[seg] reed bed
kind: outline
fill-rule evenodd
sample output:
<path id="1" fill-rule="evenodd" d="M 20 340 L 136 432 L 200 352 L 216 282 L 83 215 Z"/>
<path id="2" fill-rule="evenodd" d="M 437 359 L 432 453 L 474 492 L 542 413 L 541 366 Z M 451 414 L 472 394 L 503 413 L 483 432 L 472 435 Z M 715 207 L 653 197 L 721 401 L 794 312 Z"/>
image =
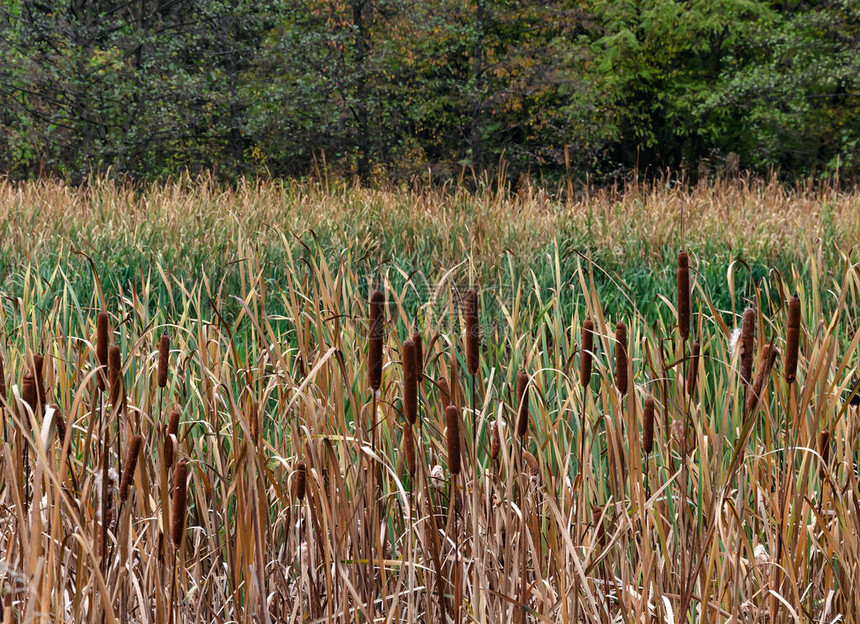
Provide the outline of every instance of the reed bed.
<path id="1" fill-rule="evenodd" d="M 556 272 L 550 289 L 523 272 L 504 290 L 468 279 L 467 270 L 407 274 L 393 262 L 368 273 L 345 252 L 336 262 L 313 250 L 280 266 L 286 283 L 273 285 L 253 244 L 243 242 L 237 267 L 243 288 L 233 293 L 211 280 L 183 281 L 158 264 L 111 294 L 98 287 L 81 293 L 59 265 L 53 282 L 23 269 L 19 296 L 0 299 L 3 435 L 0 456 L 0 584 L 6 621 L 24 622 L 576 622 L 857 621 L 860 610 L 860 420 L 855 403 L 860 331 L 860 268 L 846 255 L 835 272 L 824 272 L 813 258 L 806 278 L 774 274 L 743 291 L 703 279 L 695 252 L 681 254 L 676 284 L 647 318 L 633 302 L 621 311 L 606 311 L 594 283 L 600 266 L 581 256 L 570 273 Z M 732 306 L 715 307 L 711 291 L 731 290 Z"/>

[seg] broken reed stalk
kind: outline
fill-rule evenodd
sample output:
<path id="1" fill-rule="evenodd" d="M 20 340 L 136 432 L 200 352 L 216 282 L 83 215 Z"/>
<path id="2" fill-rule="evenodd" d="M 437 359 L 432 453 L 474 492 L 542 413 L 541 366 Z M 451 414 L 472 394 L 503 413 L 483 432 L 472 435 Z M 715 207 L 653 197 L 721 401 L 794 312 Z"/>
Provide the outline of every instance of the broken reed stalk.
<path id="1" fill-rule="evenodd" d="M 740 377 L 745 387 L 748 387 L 752 379 L 752 373 L 754 358 L 755 342 L 756 320 L 757 314 L 755 308 L 749 307 L 744 310 L 740 340 Z"/>
<path id="2" fill-rule="evenodd" d="M 615 339 L 616 343 L 615 360 L 616 366 L 615 368 L 616 386 L 619 392 L 622 397 L 626 395 L 628 390 L 628 365 L 627 344 L 628 338 L 626 325 L 622 322 L 618 322 L 616 326 Z"/>
<path id="3" fill-rule="evenodd" d="M 687 393 L 691 398 L 694 393 L 696 388 L 700 354 L 700 343 L 696 341 L 691 345 L 691 349 L 688 372 L 686 383 L 686 389 Z"/>
<path id="4" fill-rule="evenodd" d="M 687 252 L 681 251 L 678 256 L 677 281 L 677 310 L 679 334 L 684 341 L 688 338 L 690 331 L 691 305 L 689 262 L 689 258 Z"/>
<path id="5" fill-rule="evenodd" d="M 589 386 L 592 373 L 593 347 L 594 341 L 594 322 L 590 319 L 586 319 L 583 323 L 581 333 L 580 377 L 580 383 L 584 388 Z"/>

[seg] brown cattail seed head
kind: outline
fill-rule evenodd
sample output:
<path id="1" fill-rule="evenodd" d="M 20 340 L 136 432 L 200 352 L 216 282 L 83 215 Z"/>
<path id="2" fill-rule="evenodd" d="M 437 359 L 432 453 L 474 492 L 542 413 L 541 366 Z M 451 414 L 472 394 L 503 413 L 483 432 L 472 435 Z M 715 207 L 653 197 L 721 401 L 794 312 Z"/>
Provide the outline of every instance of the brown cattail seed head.
<path id="1" fill-rule="evenodd" d="M 417 415 L 417 387 L 416 364 L 416 351 L 414 342 L 410 339 L 407 339 L 402 346 L 403 388 L 403 405 L 404 415 L 407 421 L 411 424 L 415 423 Z"/>
<path id="2" fill-rule="evenodd" d="M 133 482 L 135 469 L 138 462 L 138 457 L 143 441 L 142 435 L 134 435 L 129 442 L 120 488 L 120 500 L 125 501 L 128 496 L 128 491 Z"/>
<path id="3" fill-rule="evenodd" d="M 824 428 L 819 435 L 819 453 L 821 456 L 821 463 L 819 469 L 819 477 L 822 481 L 826 478 L 827 472 L 827 468 L 829 464 L 830 446 L 830 434 L 828 430 Z"/>
<path id="4" fill-rule="evenodd" d="M 411 338 L 415 346 L 415 367 L 417 381 L 419 385 L 423 382 L 424 368 L 423 341 L 422 338 L 421 333 L 416 331 Z"/>
<path id="5" fill-rule="evenodd" d="M 653 451 L 654 429 L 655 407 L 655 402 L 653 397 L 649 396 L 645 399 L 643 414 L 643 425 L 642 442 L 643 450 L 647 456 Z"/>
<path id="6" fill-rule="evenodd" d="M 306 492 L 306 480 L 307 470 L 305 461 L 301 460 L 296 464 L 295 477 L 295 493 L 297 500 L 301 501 L 304 499 Z"/>
<path id="7" fill-rule="evenodd" d="M 793 383 L 796 379 L 798 360 L 801 315 L 801 304 L 798 296 L 796 294 L 789 300 L 788 309 L 788 321 L 786 343 L 785 372 L 786 379 L 788 383 Z"/>
<path id="8" fill-rule="evenodd" d="M 7 397 L 6 383 L 4 362 L 2 356 L 0 356 L 0 397 L 5 401 Z"/>
<path id="9" fill-rule="evenodd" d="M 689 261 L 687 253 L 682 251 L 678 256 L 677 283 L 677 307 L 679 334 L 684 340 L 689 336 L 690 326 L 690 313 L 691 309 L 690 294 L 690 286 Z"/>
<path id="10" fill-rule="evenodd" d="M 778 349 L 772 345 L 765 345 L 762 351 L 762 360 L 754 382 L 750 390 L 746 403 L 746 413 L 751 414 L 758 405 L 760 398 L 766 387 L 769 375 L 775 361 L 779 353 Z"/>
<path id="11" fill-rule="evenodd" d="M 111 396 L 111 401 L 115 406 L 121 398 L 122 382 L 122 373 L 121 352 L 119 346 L 114 345 L 109 348 L 109 377 Z"/>
<path id="12" fill-rule="evenodd" d="M 30 408 L 36 414 L 38 394 L 37 396 L 36 381 L 31 372 L 26 372 L 23 376 L 22 381 L 21 398 Z"/>
<path id="13" fill-rule="evenodd" d="M 477 374 L 479 366 L 479 354 L 480 334 L 478 320 L 478 297 L 475 289 L 470 289 L 466 291 L 464 299 L 464 312 L 466 328 L 466 356 L 468 372 L 473 376 Z"/>
<path id="14" fill-rule="evenodd" d="M 460 472 L 461 457 L 460 452 L 460 444 L 459 409 L 453 405 L 448 405 L 445 410 L 446 420 L 446 436 L 448 455 L 448 467 L 451 475 L 458 475 Z"/>
<path id="15" fill-rule="evenodd" d="M 688 375 L 686 381 L 686 389 L 688 394 L 691 395 L 695 392 L 697 381 L 700 353 L 700 343 L 697 341 L 691 345 L 691 351 L 688 371 Z"/>
<path id="16" fill-rule="evenodd" d="M 627 330 L 626 326 L 623 322 L 619 322 L 616 326 L 615 338 L 616 342 L 616 386 L 622 396 L 626 395 L 628 387 L 627 338 Z"/>
<path id="17" fill-rule="evenodd" d="M 751 307 L 747 307 L 743 314 L 742 328 L 741 332 L 740 375 L 742 380 L 745 385 L 749 385 L 752 379 L 752 373 L 754 356 L 755 340 L 756 310 Z"/>
<path id="18" fill-rule="evenodd" d="M 164 451 L 166 466 L 171 466 L 173 462 L 173 443 L 172 438 L 178 438 L 178 434 L 181 415 L 180 410 L 174 410 L 170 413 L 167 431 L 167 438 L 165 442 L 165 447 Z"/>
<path id="19" fill-rule="evenodd" d="M 403 424 L 404 451 L 405 453 L 407 470 L 410 476 L 414 477 L 416 470 L 416 463 L 412 424 L 406 419 Z"/>
<path id="20" fill-rule="evenodd" d="M 159 356 L 157 378 L 158 387 L 163 388 L 167 385 L 170 344 L 170 340 L 166 332 L 161 337 L 159 343 Z"/>
<path id="21" fill-rule="evenodd" d="M 100 312 L 97 317 L 96 328 L 96 348 L 98 364 L 101 369 L 97 377 L 97 381 L 99 390 L 104 390 L 105 386 L 105 378 L 107 374 L 108 358 L 108 351 L 110 342 L 109 333 L 109 318 L 107 312 Z"/>
<path id="22" fill-rule="evenodd" d="M 40 354 L 35 354 L 33 357 L 33 376 L 35 380 L 37 395 L 37 399 L 40 406 L 45 407 L 46 403 L 46 391 L 44 381 L 44 356 Z"/>
<path id="23" fill-rule="evenodd" d="M 528 451 L 523 451 L 523 457 L 524 467 L 528 474 L 530 476 L 539 480 L 540 478 L 540 469 L 538 461 L 532 453 Z"/>
<path id="24" fill-rule="evenodd" d="M 182 459 L 176 466 L 174 477 L 174 486 L 172 504 L 172 539 L 176 549 L 181 546 L 184 533 L 184 528 L 187 500 L 187 484 L 188 468 L 186 460 Z"/>
<path id="25" fill-rule="evenodd" d="M 517 372 L 516 382 L 517 396 L 517 434 L 521 439 L 527 434 L 529 419 L 529 376 L 525 371 L 521 370 Z"/>
<path id="26" fill-rule="evenodd" d="M 498 459 L 501 448 L 501 440 L 498 423 L 493 421 L 490 426 L 490 444 L 491 458 L 494 460 Z"/>
<path id="27" fill-rule="evenodd" d="M 385 298 L 382 292 L 375 290 L 372 294 L 370 299 L 368 345 L 368 374 L 370 385 L 374 391 L 378 391 L 381 386 L 383 359 L 384 321 L 384 314 Z"/>
<path id="28" fill-rule="evenodd" d="M 587 319 L 583 322 L 581 334 L 580 378 L 580 382 L 583 387 L 587 387 L 590 382 L 592 371 L 592 363 L 594 338 L 593 334 L 594 330 L 594 324 L 591 319 Z"/>

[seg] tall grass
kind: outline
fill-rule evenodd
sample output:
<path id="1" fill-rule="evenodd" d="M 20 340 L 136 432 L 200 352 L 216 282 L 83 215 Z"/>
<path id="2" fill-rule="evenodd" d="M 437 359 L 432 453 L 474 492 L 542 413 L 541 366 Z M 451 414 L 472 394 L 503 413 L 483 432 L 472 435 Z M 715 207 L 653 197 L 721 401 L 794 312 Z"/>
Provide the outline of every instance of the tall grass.
<path id="1" fill-rule="evenodd" d="M 2 402 L 5 435 L 0 450 L 0 589 L 16 621 L 134 622 L 583 621 L 857 621 L 860 610 L 860 501 L 857 408 L 849 405 L 860 345 L 860 271 L 855 258 L 835 252 L 827 270 L 813 253 L 804 272 L 772 274 L 749 290 L 732 289 L 732 272 L 710 281 L 696 252 L 689 254 L 690 334 L 699 345 L 696 364 L 679 332 L 672 281 L 648 313 L 632 297 L 626 307 L 605 308 L 597 284 L 602 267 L 577 254 L 564 271 L 562 244 L 551 244 L 546 276 L 511 269 L 504 290 L 484 281 L 475 295 L 476 320 L 461 307 L 463 275 L 444 269 L 413 273 L 393 262 L 369 264 L 309 247 L 295 256 L 286 243 L 278 281 L 269 278 L 271 258 L 258 251 L 260 240 L 238 238 L 235 291 L 203 275 L 195 281 L 154 260 L 128 284 L 91 272 L 93 290 L 82 290 L 66 264 L 45 268 L 35 256 L 17 261 L 18 296 L 0 299 L 7 395 Z M 35 353 L 44 354 L 44 402 L 39 396 L 31 364 Z M 787 341 L 796 326 L 798 349 L 794 374 L 777 354 L 794 352 Z M 49 435 L 45 425 L 56 410 L 67 424 L 64 436 Z M 462 339 L 466 327 L 482 340 L 467 353 Z M 100 386 L 119 389 L 120 414 Z M 750 356 L 753 381 L 745 385 L 741 365 Z M 477 384 L 473 401 L 464 391 L 466 374 Z M 667 255 L 667 274 L 676 279 L 675 251 Z M 714 304 L 714 292 L 728 292 L 728 306 Z"/>

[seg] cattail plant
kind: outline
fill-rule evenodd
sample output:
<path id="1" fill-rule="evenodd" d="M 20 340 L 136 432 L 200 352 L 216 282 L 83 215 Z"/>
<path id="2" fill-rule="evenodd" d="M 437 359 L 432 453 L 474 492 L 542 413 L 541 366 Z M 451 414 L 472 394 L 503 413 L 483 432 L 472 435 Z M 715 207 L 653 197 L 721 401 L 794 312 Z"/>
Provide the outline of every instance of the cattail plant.
<path id="1" fill-rule="evenodd" d="M 368 339 L 368 374 L 370 386 L 374 393 L 380 389 L 381 385 L 383 359 L 384 315 L 385 297 L 381 291 L 375 290 L 372 294 L 370 300 Z"/>
<path id="2" fill-rule="evenodd" d="M 582 326 L 581 336 L 580 373 L 580 382 L 583 387 L 588 387 L 589 385 L 592 373 L 593 347 L 594 341 L 594 322 L 590 319 L 585 319 Z"/>
<path id="3" fill-rule="evenodd" d="M 63 444 L 66 434 L 66 424 L 58 405 L 53 403 L 47 405 L 47 409 L 53 410 L 53 421 L 55 425 L 57 437 L 60 444 Z"/>
<path id="4" fill-rule="evenodd" d="M 108 360 L 109 362 L 109 376 L 110 396 L 111 402 L 114 406 L 114 410 L 118 408 L 122 397 L 122 372 L 121 351 L 119 346 L 114 345 L 109 348 Z"/>
<path id="5" fill-rule="evenodd" d="M 755 341 L 756 311 L 753 307 L 749 307 L 744 310 L 742 324 L 740 343 L 740 376 L 742 381 L 745 386 L 749 386 L 752 379 L 752 373 L 754 357 Z"/>
<path id="6" fill-rule="evenodd" d="M 159 388 L 166 388 L 168 377 L 168 371 L 170 344 L 170 340 L 167 333 L 163 333 L 159 342 L 159 354 L 157 374 L 157 384 Z"/>
<path id="7" fill-rule="evenodd" d="M 622 397 L 627 394 L 628 387 L 627 338 L 627 330 L 626 326 L 623 322 L 619 322 L 616 326 L 615 338 L 616 342 L 616 356 L 615 360 L 616 366 L 616 386 Z"/>
<path id="8" fill-rule="evenodd" d="M 173 495 L 171 511 L 171 534 L 173 543 L 177 550 L 181 548 L 184 534 L 184 530 L 187 501 L 187 488 L 188 466 L 186 459 L 182 459 L 177 464 L 175 469 Z"/>
<path id="9" fill-rule="evenodd" d="M 417 377 L 416 354 L 415 344 L 411 339 L 407 339 L 402 346 L 403 391 L 403 405 L 404 415 L 410 425 L 416 423 L 417 411 Z"/>
<path id="10" fill-rule="evenodd" d="M 294 478 L 295 476 L 295 496 L 298 501 L 303 501 L 306 493 L 306 476 L 307 472 L 306 463 L 304 460 L 299 460 L 296 466 Z"/>
<path id="11" fill-rule="evenodd" d="M 830 433 L 826 428 L 819 433 L 818 449 L 821 458 L 821 462 L 819 466 L 819 478 L 823 481 L 826 479 L 829 462 L 830 448 Z"/>
<path id="12" fill-rule="evenodd" d="M 524 370 L 518 370 L 516 378 L 517 402 L 517 435 L 522 441 L 527 434 L 529 422 L 529 376 Z"/>
<path id="13" fill-rule="evenodd" d="M 523 457 L 524 467 L 530 476 L 538 481 L 540 480 L 540 470 L 539 463 L 535 456 L 529 451 L 525 450 L 523 453 Z"/>
<path id="14" fill-rule="evenodd" d="M 646 457 L 653 451 L 654 432 L 655 406 L 655 401 L 653 397 L 649 395 L 644 401 L 643 418 L 642 446 Z"/>
<path id="15" fill-rule="evenodd" d="M 466 291 L 464 298 L 464 313 L 466 329 L 466 354 L 467 368 L 470 375 L 474 376 L 478 373 L 480 353 L 480 333 L 478 321 L 478 298 L 476 289 L 470 289 Z"/>
<path id="16" fill-rule="evenodd" d="M 32 371 L 35 383 L 38 405 L 44 410 L 46 403 L 46 389 L 44 381 L 44 356 L 40 354 L 35 354 L 33 357 L 33 367 Z"/>
<path id="17" fill-rule="evenodd" d="M 762 394 L 767 384 L 767 381 L 774 363 L 779 354 L 778 349 L 772 345 L 766 345 L 763 349 L 761 363 L 754 382 L 745 404 L 745 411 L 747 415 L 752 414 L 758 405 Z"/>
<path id="18" fill-rule="evenodd" d="M 96 328 L 96 348 L 98 364 L 100 368 L 99 374 L 97 376 L 97 383 L 99 391 L 104 391 L 106 376 L 108 368 L 108 352 L 110 343 L 109 330 L 109 318 L 107 312 L 100 312 L 97 317 Z"/>
<path id="19" fill-rule="evenodd" d="M 689 259 L 687 253 L 683 251 L 678 254 L 677 285 L 677 310 L 679 334 L 684 341 L 688 338 L 690 331 L 691 302 L 689 264 Z"/>
<path id="20" fill-rule="evenodd" d="M 693 395 L 696 387 L 700 354 L 700 343 L 696 340 L 691 346 L 691 351 L 690 356 L 688 373 L 686 381 L 686 389 L 688 395 Z"/>
<path id="21" fill-rule="evenodd" d="M 495 461 L 498 460 L 501 448 L 501 439 L 498 422 L 493 421 L 490 426 L 490 451 L 491 459 Z"/>
<path id="22" fill-rule="evenodd" d="M 460 441 L 460 429 L 459 422 L 460 416 L 459 409 L 455 406 L 450 404 L 445 408 L 446 424 L 446 436 L 449 474 L 455 476 L 460 473 L 461 464 Z"/>
<path id="23" fill-rule="evenodd" d="M 34 414 L 36 413 L 38 401 L 38 392 L 36 386 L 36 381 L 31 371 L 23 373 L 22 381 L 21 398 Z"/>
<path id="24" fill-rule="evenodd" d="M 788 308 L 788 321 L 786 343 L 785 372 L 786 381 L 790 384 L 796 380 L 796 375 L 798 362 L 799 342 L 801 315 L 801 303 L 796 293 L 789 301 Z"/>
<path id="25" fill-rule="evenodd" d="M 139 435 L 133 435 L 129 442 L 124 468 L 120 485 L 120 501 L 125 502 L 128 497 L 129 487 L 133 484 L 134 474 L 138 461 L 139 454 L 143 443 L 143 438 Z"/>

